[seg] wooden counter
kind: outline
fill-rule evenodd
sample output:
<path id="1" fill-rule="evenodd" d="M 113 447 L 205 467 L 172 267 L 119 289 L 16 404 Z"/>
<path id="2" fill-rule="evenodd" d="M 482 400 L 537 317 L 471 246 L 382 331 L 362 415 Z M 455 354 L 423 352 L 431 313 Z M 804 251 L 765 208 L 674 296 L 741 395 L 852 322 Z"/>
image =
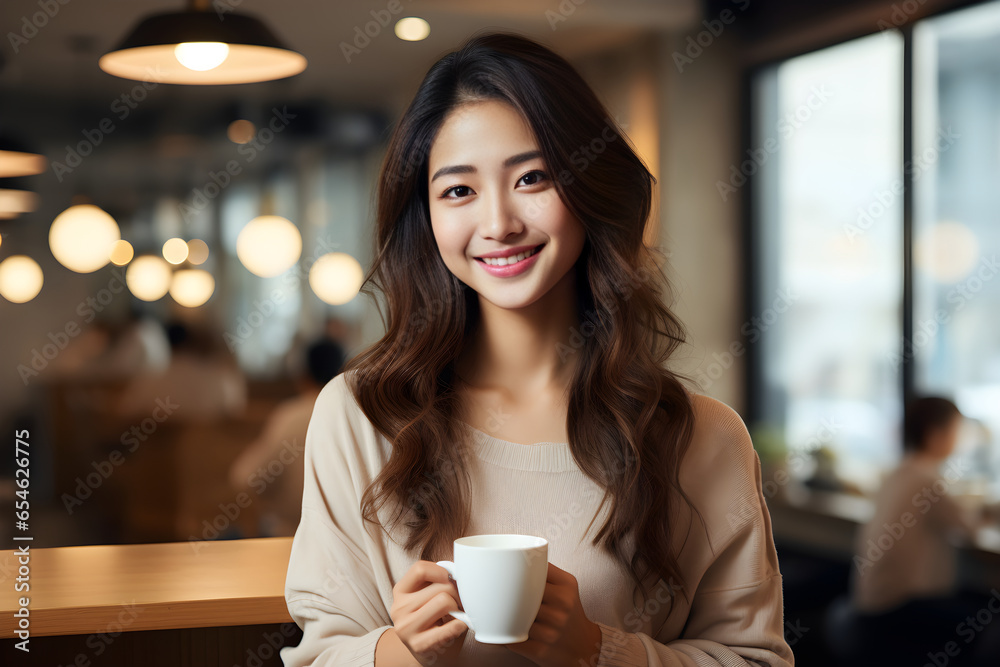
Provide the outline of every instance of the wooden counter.
<path id="1" fill-rule="evenodd" d="M 14 587 L 19 565 L 14 550 L 0 551 L 0 638 L 15 638 L 14 613 L 18 608 L 18 597 L 30 597 L 30 636 L 71 635 L 108 632 L 109 627 L 129 632 L 151 630 L 291 623 L 283 594 L 292 537 L 274 538 L 147 544 L 62 547 L 30 550 L 30 593 L 16 592 Z"/>

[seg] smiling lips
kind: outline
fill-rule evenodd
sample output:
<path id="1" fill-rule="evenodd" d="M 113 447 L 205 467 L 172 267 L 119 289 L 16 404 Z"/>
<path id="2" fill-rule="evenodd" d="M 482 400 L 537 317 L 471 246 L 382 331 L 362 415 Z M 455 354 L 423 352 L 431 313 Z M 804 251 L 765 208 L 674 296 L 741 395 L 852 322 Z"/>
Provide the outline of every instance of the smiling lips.
<path id="1" fill-rule="evenodd" d="M 523 260 L 535 254 L 541 249 L 544 243 L 534 247 L 512 255 L 498 256 L 488 256 L 476 257 L 476 259 L 492 266 L 507 266 Z"/>
<path id="2" fill-rule="evenodd" d="M 481 267 L 492 275 L 500 277 L 509 277 L 521 274 L 533 265 L 537 260 L 535 259 L 546 244 L 542 244 L 532 249 L 509 257 L 493 258 L 475 258 Z"/>

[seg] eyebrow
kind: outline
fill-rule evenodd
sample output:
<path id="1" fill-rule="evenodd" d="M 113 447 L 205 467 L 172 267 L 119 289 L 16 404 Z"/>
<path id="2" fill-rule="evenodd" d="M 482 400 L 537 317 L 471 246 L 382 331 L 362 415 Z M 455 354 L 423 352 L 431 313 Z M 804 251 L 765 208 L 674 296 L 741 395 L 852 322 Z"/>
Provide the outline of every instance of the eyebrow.
<path id="1" fill-rule="evenodd" d="M 540 150 L 527 151 L 507 158 L 503 161 L 502 166 L 504 170 L 517 165 L 542 156 Z M 477 169 L 471 165 L 455 165 L 443 167 L 436 171 L 431 179 L 432 182 L 441 176 L 452 174 L 472 173 L 476 173 Z"/>

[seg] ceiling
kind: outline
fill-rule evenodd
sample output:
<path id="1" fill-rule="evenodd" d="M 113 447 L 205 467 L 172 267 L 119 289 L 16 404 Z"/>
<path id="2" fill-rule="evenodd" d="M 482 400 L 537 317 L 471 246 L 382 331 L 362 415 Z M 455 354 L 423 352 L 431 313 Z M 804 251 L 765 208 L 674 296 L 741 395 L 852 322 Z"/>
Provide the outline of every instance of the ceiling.
<path id="1" fill-rule="evenodd" d="M 422 75 L 438 56 L 452 50 L 475 31 L 492 28 L 517 31 L 540 40 L 570 58 L 619 44 L 646 30 L 680 30 L 698 22 L 701 5 L 695 0 L 506 0 L 502 2 L 459 0 L 293 0 L 286 2 L 258 0 L 212 0 L 212 6 L 261 17 L 281 39 L 308 59 L 307 71 L 289 79 L 273 82 L 227 86 L 171 86 L 173 98 L 207 101 L 280 97 L 287 101 L 320 97 L 338 104 L 395 104 L 414 90 Z M 58 9 L 51 18 L 40 16 L 39 0 L 4 0 L 0 5 L 1 32 L 23 33 L 25 22 L 37 14 L 40 30 L 15 48 L 7 38 L 0 49 L 5 61 L 0 73 L 0 91 L 96 101 L 110 100 L 134 85 L 103 72 L 97 66 L 98 58 L 117 44 L 137 21 L 151 13 L 178 11 L 185 7 L 183 0 L 48 0 Z M 391 31 L 395 19 L 414 14 L 429 20 L 431 35 L 422 42 L 402 42 Z M 356 31 L 375 19 L 372 15 L 394 18 L 348 61 L 340 46 L 355 41 Z"/>

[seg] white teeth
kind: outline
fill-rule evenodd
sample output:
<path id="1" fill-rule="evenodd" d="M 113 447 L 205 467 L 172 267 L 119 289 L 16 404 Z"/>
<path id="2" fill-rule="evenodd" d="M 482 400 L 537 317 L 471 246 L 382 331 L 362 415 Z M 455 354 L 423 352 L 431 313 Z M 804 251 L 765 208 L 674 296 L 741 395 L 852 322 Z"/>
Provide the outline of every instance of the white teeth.
<path id="1" fill-rule="evenodd" d="M 517 255 L 505 258 L 481 258 L 484 262 L 492 266 L 505 266 L 509 264 L 513 264 L 523 260 L 537 253 L 541 246 L 540 246 L 530 251 L 517 254 Z"/>

